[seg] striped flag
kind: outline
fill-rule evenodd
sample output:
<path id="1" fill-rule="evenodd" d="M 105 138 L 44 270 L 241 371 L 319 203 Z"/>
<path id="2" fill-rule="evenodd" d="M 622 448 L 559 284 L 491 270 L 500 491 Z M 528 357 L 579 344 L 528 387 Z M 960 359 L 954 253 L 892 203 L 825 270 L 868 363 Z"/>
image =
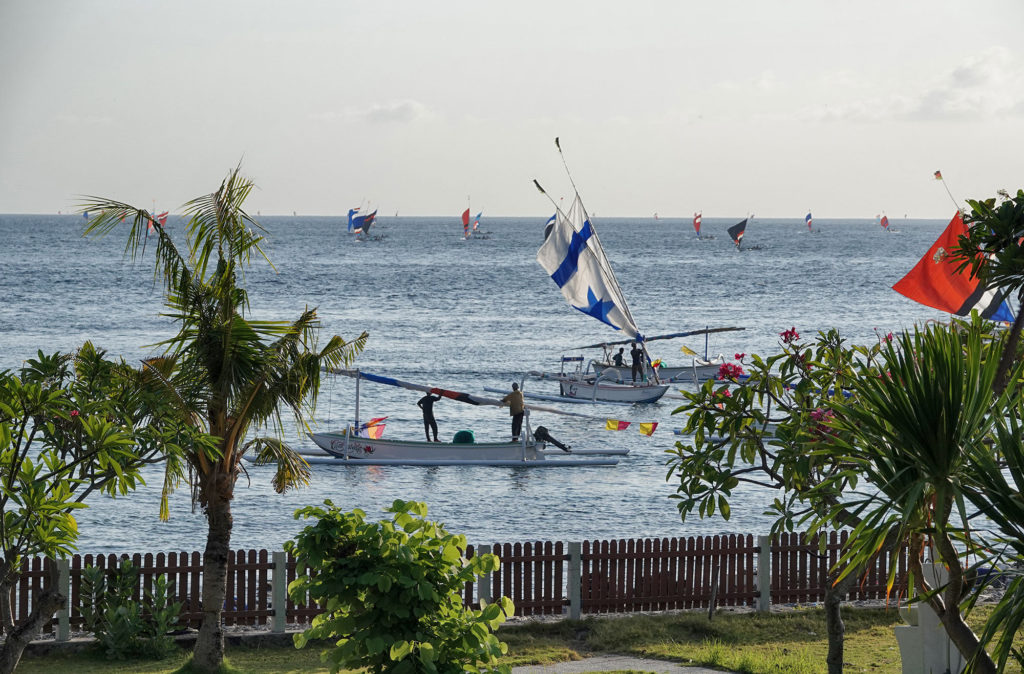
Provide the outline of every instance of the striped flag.
<path id="1" fill-rule="evenodd" d="M 357 434 L 358 437 L 364 437 L 373 439 L 377 439 L 381 437 L 386 426 L 384 422 L 388 417 L 385 416 L 372 419 L 360 425 L 359 431 Z"/>
<path id="2" fill-rule="evenodd" d="M 808 212 L 805 217 L 805 222 L 809 230 L 813 228 L 812 227 L 813 220 L 811 212 Z"/>
<path id="3" fill-rule="evenodd" d="M 612 419 L 607 419 L 606 424 L 606 430 L 618 431 L 625 430 L 630 424 L 630 422 L 623 421 Z"/>
<path id="4" fill-rule="evenodd" d="M 937 180 L 943 180 L 942 176 L 941 171 L 935 171 L 934 174 L 934 178 Z"/>
<path id="5" fill-rule="evenodd" d="M 639 432 L 647 436 L 651 436 L 654 432 L 658 426 L 658 422 L 652 422 L 650 423 L 642 423 L 638 424 Z"/>

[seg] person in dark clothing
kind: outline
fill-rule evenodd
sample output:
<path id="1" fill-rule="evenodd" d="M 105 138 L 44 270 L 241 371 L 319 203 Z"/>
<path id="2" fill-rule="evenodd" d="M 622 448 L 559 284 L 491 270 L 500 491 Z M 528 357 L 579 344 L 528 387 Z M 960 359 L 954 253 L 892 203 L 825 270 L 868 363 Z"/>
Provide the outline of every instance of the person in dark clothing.
<path id="1" fill-rule="evenodd" d="M 623 360 L 624 356 L 624 347 L 620 347 L 618 351 L 612 358 L 612 362 L 614 366 L 618 367 L 622 367 L 624 364 Z"/>
<path id="2" fill-rule="evenodd" d="M 632 369 L 631 373 L 633 382 L 635 383 L 639 374 L 641 381 L 643 380 L 644 367 L 643 366 L 643 357 L 644 353 L 642 348 L 635 342 L 633 342 L 630 353 L 632 360 Z"/>
<path id="3" fill-rule="evenodd" d="M 571 447 L 560 442 L 551 436 L 545 426 L 538 426 L 534 432 L 534 439 L 556 446 L 566 452 L 571 452 Z"/>
<path id="4" fill-rule="evenodd" d="M 424 428 L 427 442 L 431 442 L 431 430 L 433 433 L 433 442 L 439 442 L 438 435 L 438 427 L 433 412 L 433 404 L 441 399 L 440 395 L 434 396 L 428 393 L 417 402 L 423 413 Z"/>

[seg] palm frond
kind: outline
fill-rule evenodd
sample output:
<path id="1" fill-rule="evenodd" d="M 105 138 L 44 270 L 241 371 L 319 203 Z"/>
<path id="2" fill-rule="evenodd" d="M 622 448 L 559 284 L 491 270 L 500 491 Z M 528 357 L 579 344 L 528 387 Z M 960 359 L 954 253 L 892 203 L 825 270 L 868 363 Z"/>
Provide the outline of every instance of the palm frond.
<path id="1" fill-rule="evenodd" d="M 261 437 L 253 440 L 246 444 L 244 452 L 253 451 L 255 454 L 254 461 L 255 465 L 263 465 L 276 464 L 276 471 L 272 481 L 273 487 L 277 493 L 283 493 L 292 488 L 307 485 L 311 474 L 309 465 L 304 458 L 277 438 Z"/>

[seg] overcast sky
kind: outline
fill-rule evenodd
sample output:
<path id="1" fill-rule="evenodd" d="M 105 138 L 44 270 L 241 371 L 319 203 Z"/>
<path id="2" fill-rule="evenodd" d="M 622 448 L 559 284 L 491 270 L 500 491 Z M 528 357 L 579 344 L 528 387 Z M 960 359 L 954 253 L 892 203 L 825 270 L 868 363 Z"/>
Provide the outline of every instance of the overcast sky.
<path id="1" fill-rule="evenodd" d="M 368 201 L 386 215 L 456 215 L 467 206 L 496 215 L 548 215 L 552 208 L 530 183 L 536 177 L 556 198 L 570 194 L 553 141 L 558 135 L 587 208 L 600 216 L 737 216 L 800 217 L 810 208 L 817 219 L 888 215 L 947 218 L 954 206 L 933 173 L 940 169 L 956 199 L 983 198 L 1024 186 L 1024 2 L 1017 0 L 936 1 L 816 0 L 561 2 L 554 0 L 477 1 L 35 0 L 0 0 L 0 213 L 67 212 L 82 194 L 99 195 L 165 211 L 212 190 L 238 162 L 258 186 L 247 207 L 266 214 L 333 215 Z"/>

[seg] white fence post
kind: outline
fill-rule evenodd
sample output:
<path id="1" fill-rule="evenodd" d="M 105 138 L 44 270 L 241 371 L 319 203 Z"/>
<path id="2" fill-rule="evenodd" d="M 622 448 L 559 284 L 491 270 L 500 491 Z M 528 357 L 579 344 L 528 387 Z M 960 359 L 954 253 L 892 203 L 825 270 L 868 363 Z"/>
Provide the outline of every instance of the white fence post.
<path id="1" fill-rule="evenodd" d="M 581 583 L 582 555 L 581 551 L 582 545 L 580 542 L 569 542 L 568 547 L 569 557 L 568 584 L 569 618 L 573 620 L 579 620 L 581 617 Z"/>
<path id="2" fill-rule="evenodd" d="M 771 536 L 760 535 L 758 539 L 759 552 L 758 557 L 758 585 L 759 595 L 757 605 L 757 612 L 770 612 L 771 602 L 770 590 L 771 588 Z"/>
<path id="3" fill-rule="evenodd" d="M 56 564 L 58 575 L 58 588 L 65 598 L 63 606 L 57 613 L 57 617 L 58 621 L 56 635 L 56 641 L 65 642 L 70 639 L 70 602 L 71 598 L 70 585 L 70 564 L 68 559 L 57 559 Z"/>
<path id="4" fill-rule="evenodd" d="M 286 626 L 287 596 L 287 554 L 283 551 L 273 551 L 272 556 L 273 569 L 272 584 L 272 592 L 273 612 L 271 627 L 273 633 L 284 633 Z"/>
<path id="5" fill-rule="evenodd" d="M 492 572 L 488 572 L 477 579 L 477 594 L 479 603 L 491 603 L 493 600 L 492 591 Z M 493 552 L 493 545 L 480 545 L 475 547 L 475 554 L 477 557 Z"/>

